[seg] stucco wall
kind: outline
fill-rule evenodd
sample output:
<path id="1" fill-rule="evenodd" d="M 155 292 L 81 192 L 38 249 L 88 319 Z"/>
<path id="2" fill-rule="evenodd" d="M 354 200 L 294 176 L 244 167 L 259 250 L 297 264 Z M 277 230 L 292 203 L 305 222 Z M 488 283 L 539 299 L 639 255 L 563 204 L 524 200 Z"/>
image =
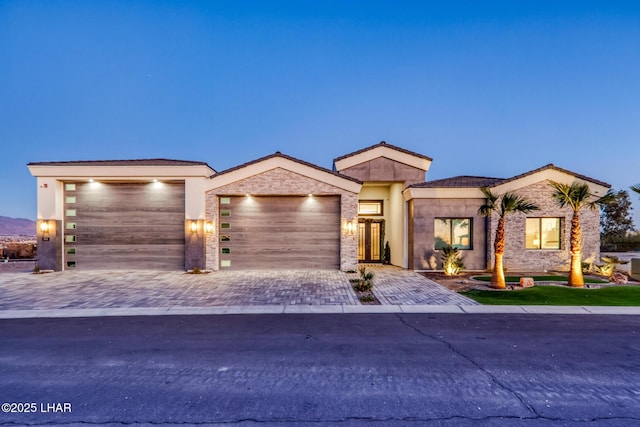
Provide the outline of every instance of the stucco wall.
<path id="1" fill-rule="evenodd" d="M 425 181 L 425 171 L 384 157 L 379 157 L 372 160 L 364 162 L 340 171 L 340 173 L 357 179 L 362 181 L 404 182 L 408 185 Z"/>
<path id="2" fill-rule="evenodd" d="M 572 210 L 567 207 L 560 209 L 551 197 L 552 190 L 547 181 L 542 181 L 514 191 L 515 193 L 537 204 L 540 209 L 529 214 L 512 214 L 508 216 L 505 227 L 506 233 L 506 240 L 504 260 L 504 265 L 507 270 L 514 271 L 543 271 L 548 270 L 565 271 L 569 270 L 569 244 Z M 526 249 L 525 234 L 526 217 L 561 217 L 561 248 L 557 250 L 544 250 Z M 587 208 L 580 211 L 582 230 L 582 245 L 583 260 L 588 262 L 599 261 L 600 254 L 599 249 L 600 245 L 599 224 L 600 215 L 599 210 L 592 211 Z M 487 267 L 490 268 L 493 264 L 494 253 L 493 246 L 498 217 L 495 213 L 490 220 L 490 244 L 488 248 L 490 256 Z"/>
<path id="3" fill-rule="evenodd" d="M 358 194 L 325 183 L 281 168 L 276 168 L 211 190 L 206 193 L 206 218 L 219 224 L 218 211 L 218 196 L 223 195 L 242 195 L 246 194 L 259 195 L 305 195 L 309 194 L 322 195 L 341 195 L 341 219 L 349 221 L 357 220 L 357 214 Z M 340 242 L 340 266 L 342 270 L 351 270 L 357 268 L 357 234 L 348 235 L 342 228 Z M 219 230 L 217 226 L 215 232 L 206 235 L 206 265 L 208 269 L 218 270 L 219 266 Z"/>
<path id="4" fill-rule="evenodd" d="M 420 270 L 442 270 L 442 263 L 440 257 L 441 251 L 434 249 L 434 221 L 438 218 L 473 218 L 473 245 L 471 250 L 461 250 L 462 257 L 466 270 L 482 270 L 486 268 L 486 219 L 477 214 L 478 208 L 485 202 L 481 199 L 414 199 L 409 202 L 409 269 Z"/>

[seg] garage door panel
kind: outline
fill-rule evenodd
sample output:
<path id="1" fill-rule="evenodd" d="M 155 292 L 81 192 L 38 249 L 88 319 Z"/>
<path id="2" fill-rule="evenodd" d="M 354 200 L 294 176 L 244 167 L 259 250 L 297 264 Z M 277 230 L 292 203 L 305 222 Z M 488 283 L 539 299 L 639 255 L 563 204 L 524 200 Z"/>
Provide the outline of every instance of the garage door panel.
<path id="1" fill-rule="evenodd" d="M 76 191 L 65 191 L 65 248 L 72 249 L 71 253 L 65 250 L 67 266 L 81 269 L 184 269 L 184 183 L 97 183 L 76 183 Z"/>
<path id="2" fill-rule="evenodd" d="M 221 210 L 229 211 L 229 216 L 221 217 L 221 226 L 230 228 L 221 228 L 220 234 L 230 236 L 230 241 L 221 241 L 221 260 L 230 260 L 232 269 L 283 268 L 338 268 L 340 256 L 340 196 L 315 197 L 300 197 L 274 196 L 272 197 L 232 197 L 229 205 L 221 205 Z"/>
<path id="3" fill-rule="evenodd" d="M 148 230 L 148 235 L 143 236 L 140 229 L 135 227 L 83 227 L 75 232 L 78 244 L 120 245 L 151 245 L 155 246 L 160 245 L 175 244 L 179 245 L 184 243 L 184 235 L 182 226 L 178 229 L 163 228 L 161 232 L 152 230 Z"/>
<path id="4" fill-rule="evenodd" d="M 175 266 L 166 259 L 183 259 L 184 255 L 184 249 L 183 245 L 163 245 L 162 250 L 159 251 L 157 245 L 113 245 L 89 245 L 81 246 L 76 248 L 76 261 L 79 268 L 84 270 L 89 269 L 131 269 L 142 268 L 158 270 L 175 270 Z"/>

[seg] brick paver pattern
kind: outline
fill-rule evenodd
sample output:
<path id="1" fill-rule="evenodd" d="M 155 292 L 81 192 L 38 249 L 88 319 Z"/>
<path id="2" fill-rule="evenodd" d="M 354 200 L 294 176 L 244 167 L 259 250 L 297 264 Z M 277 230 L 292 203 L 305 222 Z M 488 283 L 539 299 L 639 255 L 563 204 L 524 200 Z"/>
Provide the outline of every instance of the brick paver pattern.
<path id="1" fill-rule="evenodd" d="M 479 305 L 477 302 L 448 289 L 425 277 L 412 271 L 390 266 L 367 266 L 366 268 L 374 272 L 375 275 L 373 292 L 383 305 L 391 305 L 395 304 L 406 305 Z"/>
<path id="2" fill-rule="evenodd" d="M 248 306 L 269 305 L 359 305 L 358 300 L 348 280 L 352 276 L 336 270 L 257 270 L 253 271 L 222 271 L 197 275 L 180 272 L 152 271 L 68 271 L 36 275 L 28 273 L 0 273 L 0 310 L 84 308 Z M 400 269 L 386 267 L 376 269 L 375 293 L 382 304 L 442 304 L 465 305 L 475 303 L 415 273 Z"/>

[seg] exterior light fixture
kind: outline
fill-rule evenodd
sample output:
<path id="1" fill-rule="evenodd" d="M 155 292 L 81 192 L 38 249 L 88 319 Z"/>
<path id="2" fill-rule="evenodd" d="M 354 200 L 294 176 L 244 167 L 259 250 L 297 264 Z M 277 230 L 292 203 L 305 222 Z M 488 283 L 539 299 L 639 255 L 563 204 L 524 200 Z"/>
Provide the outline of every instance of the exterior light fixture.
<path id="1" fill-rule="evenodd" d="M 354 233 L 354 229 L 355 229 L 352 222 L 348 222 L 347 225 L 347 234 L 349 235 L 353 235 Z"/>
<path id="2" fill-rule="evenodd" d="M 93 183 L 94 181 L 94 179 L 92 178 L 88 180 L 89 183 Z"/>
<path id="3" fill-rule="evenodd" d="M 358 226 L 357 225 L 357 220 L 351 221 L 349 221 L 345 219 L 344 218 L 342 222 L 342 226 L 343 232 L 347 235 L 352 236 L 356 234 Z"/>
<path id="4" fill-rule="evenodd" d="M 153 183 L 157 183 L 159 181 L 157 179 L 153 179 L 152 181 Z"/>
<path id="5" fill-rule="evenodd" d="M 50 241 L 50 233 L 55 231 L 52 224 L 50 224 L 49 220 L 43 219 L 44 220 L 40 220 L 39 227 L 41 234 L 40 238 L 44 241 Z"/>
<path id="6" fill-rule="evenodd" d="M 205 224 L 204 228 L 206 233 L 210 234 L 214 232 L 215 229 L 214 226 L 213 222 L 210 221 L 206 221 Z"/>
<path id="7" fill-rule="evenodd" d="M 190 226 L 190 228 L 192 233 L 196 233 L 198 228 L 198 226 L 197 221 L 191 221 Z"/>

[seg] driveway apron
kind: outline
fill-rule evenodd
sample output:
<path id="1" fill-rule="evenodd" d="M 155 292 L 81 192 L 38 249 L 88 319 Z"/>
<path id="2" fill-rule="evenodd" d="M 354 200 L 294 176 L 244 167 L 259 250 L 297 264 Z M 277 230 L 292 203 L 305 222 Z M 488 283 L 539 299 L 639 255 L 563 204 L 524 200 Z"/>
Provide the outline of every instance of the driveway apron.
<path id="1" fill-rule="evenodd" d="M 0 310 L 24 310 L 78 308 L 165 307 L 255 306 L 278 305 L 360 305 L 349 281 L 349 275 L 337 270 L 257 270 L 253 271 L 222 271 L 205 274 L 187 274 L 183 272 L 149 271 L 69 271 L 44 274 L 16 273 L 0 273 Z M 385 267 L 376 270 L 375 294 L 383 305 L 422 304 L 438 304 L 463 305 L 476 303 L 415 273 L 400 269 Z"/>

